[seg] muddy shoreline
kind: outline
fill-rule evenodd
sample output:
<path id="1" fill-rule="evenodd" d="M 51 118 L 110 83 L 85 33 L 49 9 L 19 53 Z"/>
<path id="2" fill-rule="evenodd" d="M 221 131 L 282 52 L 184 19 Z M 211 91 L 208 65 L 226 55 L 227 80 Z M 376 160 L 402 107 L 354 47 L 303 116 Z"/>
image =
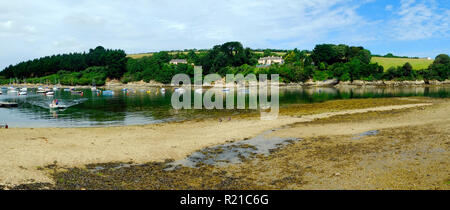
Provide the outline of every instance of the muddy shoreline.
<path id="1" fill-rule="evenodd" d="M 57 161 L 37 162 L 29 166 L 22 164 L 7 166 L 3 163 L 0 170 L 19 168 L 18 175 L 28 173 L 31 177 L 15 184 L 2 182 L 0 188 L 7 189 L 189 189 L 448 189 L 449 169 L 448 165 L 449 127 L 449 103 L 448 99 L 401 98 L 399 99 L 365 99 L 336 101 L 298 107 L 291 107 L 280 112 L 283 116 L 298 119 L 278 124 L 272 124 L 261 129 L 255 130 L 248 137 L 236 138 L 226 138 L 221 142 L 202 144 L 187 150 L 182 155 L 162 156 L 154 161 L 150 158 L 138 158 L 138 152 L 126 156 L 135 158 L 123 161 L 118 157 L 115 161 L 89 160 L 74 164 L 69 164 L 63 160 Z M 418 180 L 421 184 L 414 187 L 402 184 L 397 186 L 386 184 L 386 180 L 370 184 L 352 175 L 349 171 L 366 171 L 360 168 L 386 159 L 386 155 L 393 160 L 389 168 L 398 164 L 389 154 L 410 154 L 402 148 L 407 148 L 422 142 L 424 151 L 432 149 L 423 160 L 435 160 L 418 166 L 401 166 L 423 171 L 434 178 L 431 185 L 426 177 Z M 275 137 L 288 140 L 273 144 L 264 154 L 257 151 L 259 145 L 245 142 L 267 130 L 272 131 L 265 137 L 270 138 Z M 326 111 L 353 110 L 358 108 L 377 107 L 381 108 L 395 104 L 412 105 L 399 109 L 375 109 L 363 112 L 354 111 L 336 115 L 330 114 Z M 220 164 L 216 164 L 206 161 L 198 161 L 196 165 L 179 165 L 180 161 L 197 153 L 205 155 L 203 160 L 219 160 Z M 229 123 L 255 122 L 254 116 L 248 115 Z M 331 179 L 359 183 L 359 185 L 331 185 Z M 376 134 L 360 136 L 360 133 L 377 130 Z M 39 179 L 38 174 L 44 174 L 50 179 Z M 223 157 L 238 158 L 238 162 L 231 161 Z M 407 177 L 399 181 L 410 183 L 411 179 Z M 4 178 L 12 175 L 0 171 Z M 434 105 L 422 106 L 412 106 L 421 103 Z M 389 148 L 394 139 L 397 146 Z M 243 153 L 230 153 L 230 151 L 248 151 Z M 388 175 L 378 168 L 373 173 L 377 172 Z M 131 144 L 143 146 L 138 141 Z M 366 164 L 362 164 L 361 160 L 370 161 Z M 318 181 L 310 177 L 321 177 Z M 176 169 L 169 170 L 176 163 Z M 57 147 L 69 146 L 65 143 Z M 146 152 L 155 155 L 150 149 Z M 331 164 L 334 167 L 322 168 Z M 417 161 L 415 155 L 411 162 Z M 178 147 L 168 146 L 174 150 Z M 49 142 L 55 141 L 46 137 Z M 185 125 L 181 122 L 173 124 Z M 309 152 L 299 154 L 304 150 Z M 420 147 L 414 146 L 415 151 Z M 211 136 L 203 138 L 217 138 Z"/>

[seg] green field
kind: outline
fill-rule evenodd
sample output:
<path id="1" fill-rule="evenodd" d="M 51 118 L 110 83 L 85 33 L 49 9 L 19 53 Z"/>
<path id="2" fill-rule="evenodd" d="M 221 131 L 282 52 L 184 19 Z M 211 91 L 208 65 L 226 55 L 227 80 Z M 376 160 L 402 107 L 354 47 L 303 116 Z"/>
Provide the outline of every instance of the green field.
<path id="1" fill-rule="evenodd" d="M 394 58 L 376 57 L 372 57 L 371 62 L 374 63 L 378 62 L 377 63 L 383 66 L 385 70 L 386 70 L 391 67 L 403 66 L 406 62 L 408 62 L 412 65 L 414 70 L 427 69 L 429 65 L 433 63 L 434 60 L 430 60 L 421 58 L 420 59 L 406 58 Z"/>

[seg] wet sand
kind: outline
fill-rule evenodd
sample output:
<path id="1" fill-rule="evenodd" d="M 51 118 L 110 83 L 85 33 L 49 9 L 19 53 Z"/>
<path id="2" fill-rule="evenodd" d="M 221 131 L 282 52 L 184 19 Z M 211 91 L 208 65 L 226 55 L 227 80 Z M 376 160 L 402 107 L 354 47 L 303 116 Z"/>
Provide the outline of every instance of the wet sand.
<path id="1" fill-rule="evenodd" d="M 184 168 L 170 172 L 159 171 L 154 178 L 159 175 L 171 177 L 163 173 L 176 174 L 186 171 L 202 180 L 206 183 L 221 179 L 222 175 L 208 175 L 204 170 L 224 171 L 234 177 L 238 171 L 247 172 L 249 165 L 265 158 L 273 158 L 266 164 L 273 164 L 282 160 L 276 158 L 278 153 L 288 150 L 313 138 L 340 138 L 375 129 L 379 130 L 406 127 L 440 125 L 436 128 L 448 128 L 450 108 L 448 100 L 430 99 L 420 99 L 364 99 L 335 101 L 312 105 L 295 106 L 282 109 L 280 118 L 272 121 L 262 121 L 254 116 L 245 116 L 219 122 L 215 119 L 210 119 L 167 123 L 152 125 L 102 128 L 46 128 L 32 129 L 26 128 L 4 129 L 0 130 L 0 184 L 5 185 L 13 185 L 38 182 L 55 184 L 56 179 L 56 185 L 67 183 L 68 178 L 64 171 L 72 172 L 74 166 L 81 169 L 87 164 L 115 162 L 152 163 L 152 167 L 163 167 L 161 161 L 168 159 L 179 160 L 197 150 L 231 141 L 238 141 L 253 137 L 267 130 L 288 126 L 269 134 L 281 137 L 296 137 L 304 139 L 266 157 L 260 157 L 242 164 L 235 164 L 219 169 L 212 166 L 201 169 Z M 241 189 L 255 189 L 247 179 L 254 177 L 266 178 L 277 184 L 264 184 L 259 187 L 266 189 L 292 188 L 281 185 L 288 180 L 275 182 L 273 173 L 278 173 L 276 165 L 271 165 L 276 170 L 265 171 L 250 173 L 245 178 Z M 161 186 L 155 189 L 199 189 L 194 186 L 182 187 L 189 183 L 188 178 L 185 184 Z M 344 116 L 358 116 L 354 122 L 346 118 L 341 122 L 320 122 L 326 119 L 338 119 Z M 442 170 L 448 174 L 448 144 L 444 144 L 444 152 L 447 163 Z M 393 112 L 393 110 L 398 112 L 364 119 L 366 115 L 371 116 L 375 113 Z M 73 173 L 72 182 L 76 182 L 84 172 L 79 174 Z M 107 187 L 96 187 L 86 184 L 86 188 L 111 189 Z M 302 160 L 291 164 L 306 167 Z M 325 164 L 311 162 L 312 167 L 320 167 Z M 211 177 L 208 182 L 196 173 Z M 46 169 L 57 167 L 63 171 L 50 171 Z M 293 188 L 308 188 L 302 181 L 302 184 Z M 149 185 L 142 184 L 143 189 L 154 189 Z M 303 180 L 307 174 L 302 172 L 298 174 Z M 301 157 L 301 155 L 290 154 L 292 159 Z M 448 139 L 437 138 L 437 142 L 448 141 Z M 128 189 L 138 189 L 136 185 L 130 185 Z M 283 176 L 293 176 L 287 170 Z M 321 188 L 321 185 L 311 185 L 311 188 Z M 279 170 L 285 170 L 281 168 L 285 164 L 279 164 Z M 75 185 L 74 189 L 79 189 L 80 184 Z M 333 186 L 327 185 L 323 188 L 333 188 Z M 337 172 L 339 177 L 345 172 Z M 112 188 L 121 188 L 113 184 Z M 223 184 L 223 189 L 230 185 Z M 436 135 L 443 133 L 441 129 Z M 269 183 L 264 179 L 262 183 Z M 209 187 L 213 189 L 221 187 Z"/>

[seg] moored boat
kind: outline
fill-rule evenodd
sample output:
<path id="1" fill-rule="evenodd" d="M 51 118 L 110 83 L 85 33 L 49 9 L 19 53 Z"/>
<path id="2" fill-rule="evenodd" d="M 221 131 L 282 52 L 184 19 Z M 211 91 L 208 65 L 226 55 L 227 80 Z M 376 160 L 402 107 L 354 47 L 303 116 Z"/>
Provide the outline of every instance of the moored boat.
<path id="1" fill-rule="evenodd" d="M 102 95 L 107 96 L 113 96 L 114 95 L 114 91 L 110 90 L 106 90 L 102 92 Z"/>

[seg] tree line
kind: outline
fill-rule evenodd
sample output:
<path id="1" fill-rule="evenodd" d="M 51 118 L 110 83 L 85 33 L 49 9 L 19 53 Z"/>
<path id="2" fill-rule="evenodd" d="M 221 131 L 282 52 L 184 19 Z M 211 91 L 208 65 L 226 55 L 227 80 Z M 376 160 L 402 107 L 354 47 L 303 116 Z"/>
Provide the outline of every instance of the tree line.
<path id="1" fill-rule="evenodd" d="M 105 49 L 104 47 L 100 46 L 94 49 L 90 49 L 88 53 L 76 53 L 53 55 L 40 58 L 19 63 L 15 65 L 10 65 L 0 72 L 0 76 L 4 76 L 6 78 L 17 78 L 21 79 L 47 76 L 53 74 L 60 72 L 58 71 L 77 72 L 83 71 L 90 67 L 105 67 L 104 72 L 108 77 L 115 78 L 121 77 L 126 70 L 126 64 L 127 60 L 125 52 L 122 50 Z"/>
<path id="2" fill-rule="evenodd" d="M 448 55 L 444 54 L 438 55 L 433 63 L 428 69 L 418 70 L 413 70 L 412 66 L 408 63 L 398 67 L 393 67 L 386 70 L 379 64 L 371 62 L 372 53 L 360 46 L 349 46 L 342 44 L 337 45 L 331 44 L 318 44 L 312 51 L 304 50 L 286 50 L 283 55 L 284 63 L 267 66 L 261 66 L 257 65 L 259 58 L 265 56 L 280 55 L 280 51 L 275 51 L 268 49 L 256 51 L 249 48 L 244 48 L 240 42 L 228 42 L 221 45 L 216 45 L 212 49 L 199 51 L 193 50 L 186 50 L 175 54 L 164 51 L 154 53 L 150 56 L 135 59 L 127 57 L 123 50 L 108 50 L 100 46 L 94 49 L 90 49 L 88 53 L 75 53 L 51 56 L 24 62 L 5 68 L 0 74 L 0 78 L 29 78 L 33 82 L 45 80 L 58 80 L 65 84 L 85 84 L 94 79 L 98 85 L 104 84 L 106 78 L 119 79 L 125 83 L 135 81 L 155 81 L 169 84 L 173 76 L 179 73 L 183 73 L 193 76 L 193 65 L 203 66 L 203 75 L 211 73 L 217 73 L 223 76 L 227 74 L 279 74 L 282 82 L 303 82 L 309 80 L 320 81 L 333 78 L 343 81 L 364 80 L 368 81 L 377 80 L 444 80 L 450 78 L 450 60 Z M 169 63 L 171 59 L 186 59 L 189 63 L 174 65 Z"/>

